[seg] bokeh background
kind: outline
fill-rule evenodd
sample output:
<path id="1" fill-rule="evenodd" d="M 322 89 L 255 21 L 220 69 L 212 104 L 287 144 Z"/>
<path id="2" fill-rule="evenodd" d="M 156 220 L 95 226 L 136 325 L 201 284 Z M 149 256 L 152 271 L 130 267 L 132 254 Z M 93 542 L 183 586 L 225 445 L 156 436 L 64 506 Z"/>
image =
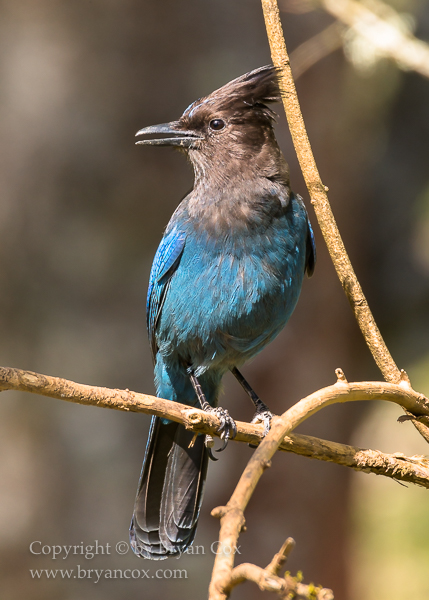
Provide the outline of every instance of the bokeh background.
<path id="1" fill-rule="evenodd" d="M 192 172 L 182 156 L 170 149 L 135 147 L 134 134 L 141 127 L 177 118 L 189 103 L 243 73 L 271 61 L 258 0 L 142 0 L 0 0 L 0 363 L 86 383 L 153 393 L 152 366 L 146 338 L 144 304 L 151 261 L 169 217 L 192 183 Z M 218 525 L 209 512 L 228 499 L 252 449 L 232 443 L 210 471 L 194 554 L 155 564 L 115 552 L 115 545 L 126 538 L 150 419 L 146 416 L 84 407 L 32 395 L 3 392 L 0 404 L 0 597 L 4 600 L 119 600 L 128 597 L 205 598 L 213 560 L 211 544 L 217 540 Z M 408 370 L 415 388 L 429 394 L 429 80 L 379 57 L 370 44 L 349 33 L 341 46 L 298 77 L 297 87 L 314 152 L 348 251 L 386 341 L 400 367 Z M 287 567 L 293 572 L 302 569 L 305 579 L 334 589 L 339 600 L 426 600 L 429 595 L 429 515 L 427 491 L 283 453 L 263 478 L 246 513 L 248 531 L 240 537 L 240 560 L 266 565 L 289 534 L 298 542 Z M 334 369 L 341 366 L 349 380 L 380 379 L 335 275 L 315 221 L 284 118 L 280 113 L 277 135 L 290 165 L 293 189 L 304 196 L 317 234 L 318 264 L 314 278 L 305 282 L 300 303 L 285 331 L 243 371 L 261 396 L 277 414 L 308 393 L 335 381 Z M 398 425 L 399 407 L 359 403 L 328 408 L 307 421 L 299 431 L 341 442 L 407 454 L 426 454 L 427 448 L 409 423 Z M 281 5 L 287 45 L 292 52 L 335 21 L 323 9 L 289 0 Z M 150 569 L 150 579 L 47 578 L 33 579 L 29 569 L 76 569 Z M 420 39 L 429 39 L 429 4 L 421 0 L 394 0 L 394 7 Z M 79 553 L 66 559 L 30 553 L 42 546 L 94 545 L 96 540 L 111 552 L 89 559 Z M 253 410 L 236 383 L 226 376 L 223 403 L 237 419 L 250 419 Z M 236 599 L 260 598 L 262 592 L 249 583 L 233 591 Z M 188 578 L 151 578 L 156 569 L 187 569 Z"/>

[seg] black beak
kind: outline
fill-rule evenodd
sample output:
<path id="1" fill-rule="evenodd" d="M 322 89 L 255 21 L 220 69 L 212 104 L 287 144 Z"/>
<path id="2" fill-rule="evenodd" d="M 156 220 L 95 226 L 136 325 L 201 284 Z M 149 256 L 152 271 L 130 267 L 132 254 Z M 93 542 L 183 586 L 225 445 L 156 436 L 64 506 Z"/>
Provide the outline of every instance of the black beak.
<path id="1" fill-rule="evenodd" d="M 143 140 L 136 141 L 136 144 L 159 146 L 177 146 L 190 149 L 195 141 L 204 139 L 194 131 L 186 130 L 182 129 L 180 124 L 177 120 L 173 122 L 151 126 L 142 129 L 137 132 L 136 136 L 151 134 L 164 134 L 168 137 Z"/>

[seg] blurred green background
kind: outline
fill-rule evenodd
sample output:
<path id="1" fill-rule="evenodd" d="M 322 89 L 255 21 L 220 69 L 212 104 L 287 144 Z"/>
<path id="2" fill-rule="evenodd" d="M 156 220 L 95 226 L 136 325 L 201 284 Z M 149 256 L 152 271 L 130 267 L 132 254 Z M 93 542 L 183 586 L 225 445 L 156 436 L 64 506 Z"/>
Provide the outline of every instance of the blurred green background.
<path id="1" fill-rule="evenodd" d="M 163 0 L 0 0 L 0 363 L 92 384 L 153 393 L 152 367 L 145 329 L 145 295 L 152 258 L 171 213 L 192 184 L 192 173 L 182 156 L 170 149 L 135 147 L 134 134 L 141 127 L 178 118 L 189 103 L 245 72 L 270 62 L 261 9 L 257 0 Z M 4 392 L 0 404 L 0 596 L 2 600 L 122 600 L 127 597 L 205 597 L 213 560 L 210 546 L 217 538 L 218 522 L 209 516 L 212 508 L 226 502 L 252 451 L 247 446 L 231 443 L 219 462 L 211 465 L 196 543 L 206 552 L 154 564 L 114 552 L 115 545 L 126 538 L 150 420 L 146 416 L 79 406 L 30 395 Z M 346 33 L 346 48 L 330 53 L 297 79 L 297 88 L 316 159 L 348 251 L 378 323 L 398 365 L 408 370 L 415 388 L 429 395 L 429 80 L 378 57 L 369 44 Z M 276 456 L 246 511 L 248 531 L 240 537 L 241 559 L 266 566 L 289 534 L 298 542 L 287 567 L 292 571 L 303 570 L 305 579 L 333 588 L 339 600 L 428 599 L 429 525 L 426 491 L 332 465 L 284 454 Z M 277 414 L 305 395 L 335 381 L 334 368 L 341 367 L 350 381 L 381 378 L 364 344 L 321 239 L 292 146 L 281 106 L 277 135 L 290 166 L 293 189 L 303 195 L 316 230 L 319 260 L 314 278 L 305 282 L 300 303 L 286 329 L 244 372 L 261 396 Z M 426 447 L 410 423 L 398 424 L 399 407 L 358 403 L 325 409 L 306 422 L 299 431 L 337 441 L 385 451 L 424 455 Z M 100 579 L 32 579 L 29 569 L 78 569 L 187 569 L 188 579 Z M 334 22 L 323 10 L 291 1 L 281 4 L 287 45 L 291 52 Z M 111 555 L 58 557 L 31 554 L 29 547 L 34 540 L 47 546 L 92 545 L 96 541 L 111 548 Z M 395 9 L 413 15 L 418 38 L 429 39 L 429 4 L 418 0 L 396 0 Z M 250 419 L 253 410 L 236 383 L 226 376 L 223 403 L 237 419 Z M 261 592 L 249 582 L 233 591 L 236 599 L 260 598 Z"/>

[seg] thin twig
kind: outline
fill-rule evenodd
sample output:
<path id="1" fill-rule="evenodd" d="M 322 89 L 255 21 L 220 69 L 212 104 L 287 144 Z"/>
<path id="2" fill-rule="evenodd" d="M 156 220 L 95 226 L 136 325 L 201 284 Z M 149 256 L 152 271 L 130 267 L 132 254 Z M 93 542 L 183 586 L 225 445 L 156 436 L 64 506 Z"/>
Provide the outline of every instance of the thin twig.
<path id="1" fill-rule="evenodd" d="M 374 63 L 379 58 L 385 58 L 394 60 L 400 68 L 416 71 L 425 77 L 429 77 L 429 45 L 413 35 L 406 19 L 391 6 L 380 0 L 361 1 L 349 0 L 318 0 L 314 2 L 303 0 L 282 0 L 279 7 L 284 12 L 303 13 L 314 11 L 318 4 L 338 21 L 305 42 L 291 53 L 290 57 L 295 79 L 319 60 L 343 44 L 340 36 L 330 29 L 337 25 L 343 24 L 345 31 L 351 31 L 356 35 L 364 39 L 368 48 L 373 49 Z"/>
<path id="2" fill-rule="evenodd" d="M 279 552 L 274 556 L 272 560 L 269 564 L 265 569 L 265 571 L 273 575 L 278 576 L 282 568 L 285 564 L 290 554 L 294 548 L 296 544 L 294 538 L 288 537 L 282 546 Z"/>

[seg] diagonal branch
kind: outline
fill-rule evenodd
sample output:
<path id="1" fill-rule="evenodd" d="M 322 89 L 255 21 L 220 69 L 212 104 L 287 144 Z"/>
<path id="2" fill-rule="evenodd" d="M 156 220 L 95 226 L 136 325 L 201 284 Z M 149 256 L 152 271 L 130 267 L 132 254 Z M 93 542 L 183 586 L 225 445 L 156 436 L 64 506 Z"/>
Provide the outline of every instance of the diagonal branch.
<path id="1" fill-rule="evenodd" d="M 408 390 L 412 389 L 406 373 L 399 370 L 386 346 L 374 319 L 345 249 L 328 200 L 327 189 L 321 181 L 308 138 L 300 108 L 281 26 L 277 0 L 261 0 L 273 63 L 279 70 L 285 110 L 297 155 L 316 215 L 335 268 L 352 308 L 366 342 L 386 381 Z M 271 466 L 271 458 L 281 445 L 283 439 L 300 423 L 322 407 L 341 400 L 338 396 L 334 399 L 325 394 L 326 388 L 300 401 L 278 418 L 273 418 L 272 427 L 249 461 L 227 505 L 213 509 L 212 515 L 221 519 L 218 551 L 216 555 L 209 591 L 209 600 L 224 600 L 228 597 L 230 589 L 239 582 L 248 579 L 259 582 L 274 582 L 271 571 L 260 570 L 254 565 L 241 565 L 234 570 L 234 555 L 230 549 L 236 547 L 239 535 L 245 526 L 244 511 L 265 469 Z M 341 370 L 337 370 L 338 380 L 334 387 L 351 389 Z M 427 402 L 423 395 L 419 395 L 420 409 L 427 422 Z M 419 423 L 419 431 L 429 441 L 429 430 L 426 423 Z"/>
<path id="2" fill-rule="evenodd" d="M 280 79 L 284 94 L 283 102 L 295 149 L 320 228 L 338 276 L 357 320 L 362 333 L 376 363 L 386 381 L 396 383 L 400 381 L 401 373 L 393 359 L 381 335 L 347 253 L 330 206 L 327 194 L 328 188 L 322 183 L 308 138 L 300 107 L 281 25 L 277 0 L 261 0 L 273 63 L 280 71 Z M 414 420 L 413 424 L 425 440 L 429 442 L 429 427 Z"/>
<path id="3" fill-rule="evenodd" d="M 411 483 L 429 489 L 429 459 L 425 456 L 416 455 L 411 457 L 405 456 L 401 453 L 388 454 L 377 450 L 359 448 L 348 445 L 299 434 L 290 434 L 282 440 L 279 450 L 290 452 L 310 458 L 330 462 L 351 468 L 355 470 L 378 475 L 383 475 L 404 483 Z"/>
<path id="4" fill-rule="evenodd" d="M 236 547 L 239 535 L 245 524 L 244 511 L 265 469 L 271 466 L 271 458 L 277 450 L 285 436 L 311 415 L 323 408 L 334 403 L 352 400 L 356 391 L 365 389 L 367 384 L 359 383 L 348 384 L 342 371 L 338 369 L 337 373 L 338 379 L 335 385 L 316 392 L 299 401 L 289 409 L 280 417 L 273 418 L 272 427 L 249 461 L 238 483 L 234 492 L 226 506 L 217 508 L 212 511 L 212 515 L 221 519 L 218 551 L 216 555 L 209 592 L 209 600 L 226 600 L 234 566 L 234 555 L 228 550 Z M 379 399 L 395 401 L 394 396 L 402 390 L 408 394 L 412 390 L 407 375 L 403 372 L 399 385 L 384 383 L 380 385 L 385 386 L 385 391 Z M 427 420 L 429 402 L 423 395 L 417 394 L 417 401 L 419 413 Z M 360 398 L 374 399 L 371 391 L 367 389 L 368 394 L 363 394 Z M 393 389 L 397 392 L 392 395 Z"/>
<path id="5" fill-rule="evenodd" d="M 338 276 L 347 296 L 366 342 L 380 370 L 387 381 L 397 383 L 400 379 L 400 372 L 384 342 L 367 302 L 348 256 L 328 200 L 327 190 L 320 177 L 307 134 L 298 99 L 283 34 L 277 0 L 262 0 L 262 4 L 273 63 L 280 71 L 280 80 L 283 91 L 283 103 L 296 152 L 316 215 L 320 227 Z"/>

